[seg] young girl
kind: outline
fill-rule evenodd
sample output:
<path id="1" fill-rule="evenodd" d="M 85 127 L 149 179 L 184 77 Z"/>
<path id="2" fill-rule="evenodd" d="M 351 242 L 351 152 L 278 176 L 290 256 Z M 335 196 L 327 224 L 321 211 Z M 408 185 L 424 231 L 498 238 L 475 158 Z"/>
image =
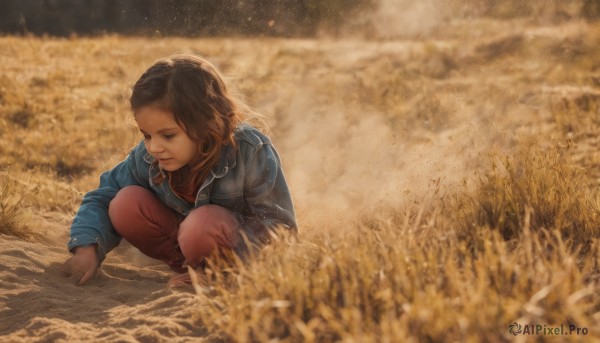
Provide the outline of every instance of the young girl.
<path id="1" fill-rule="evenodd" d="M 200 267 L 206 257 L 219 252 L 232 251 L 242 256 L 250 245 L 260 245 L 269 241 L 269 231 L 278 227 L 297 230 L 294 209 L 278 155 L 269 139 L 253 127 L 243 123 L 242 109 L 230 95 L 217 69 L 205 59 L 189 55 L 177 55 L 159 61 L 149 68 L 134 85 L 130 104 L 143 139 L 120 164 L 101 175 L 99 187 L 85 195 L 72 224 L 68 247 L 73 256 L 66 262 L 67 272 L 75 277 L 79 284 L 85 284 L 91 279 L 109 251 L 116 247 L 123 238 L 148 256 L 164 261 L 173 270 L 181 274 L 172 278 L 169 284 L 180 284 L 191 280 L 185 269 L 188 265 L 194 268 Z"/>

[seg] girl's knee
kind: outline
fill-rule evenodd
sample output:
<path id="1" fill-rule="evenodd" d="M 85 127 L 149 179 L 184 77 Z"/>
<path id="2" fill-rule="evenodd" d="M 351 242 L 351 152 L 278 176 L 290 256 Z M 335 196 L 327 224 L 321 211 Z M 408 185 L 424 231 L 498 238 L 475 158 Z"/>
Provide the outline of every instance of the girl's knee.
<path id="1" fill-rule="evenodd" d="M 190 263 L 198 263 L 203 259 L 222 249 L 232 249 L 237 245 L 240 239 L 239 228 L 239 223 L 231 211 L 216 205 L 205 205 L 190 212 L 184 221 L 180 224 L 178 236 L 178 240 L 182 253 Z"/>
<path id="2" fill-rule="evenodd" d="M 133 204 L 138 200 L 144 197 L 149 191 L 141 186 L 130 185 L 132 186 L 127 186 L 118 191 L 116 195 L 110 203 L 109 207 L 109 211 L 114 211 L 125 208 L 129 207 Z"/>

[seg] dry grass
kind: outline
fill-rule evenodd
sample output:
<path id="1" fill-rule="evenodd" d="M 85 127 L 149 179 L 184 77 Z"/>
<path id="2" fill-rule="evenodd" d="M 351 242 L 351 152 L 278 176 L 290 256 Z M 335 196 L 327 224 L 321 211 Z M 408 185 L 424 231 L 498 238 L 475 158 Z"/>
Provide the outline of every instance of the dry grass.
<path id="1" fill-rule="evenodd" d="M 450 23 L 443 32 L 434 30 L 417 40 L 401 41 L 236 39 L 150 39 L 109 36 L 96 39 L 0 38 L 0 171 L 36 190 L 25 192 L 2 179 L 3 232 L 18 235 L 33 229 L 19 224 L 22 213 L 55 213 L 70 220 L 84 192 L 96 186 L 98 174 L 118 161 L 138 139 L 127 106 L 128 87 L 154 59 L 177 52 L 199 53 L 216 62 L 233 80 L 250 104 L 269 115 L 268 126 L 280 152 L 295 201 L 301 228 L 299 240 L 285 239 L 267 248 L 246 265 L 238 265 L 233 273 L 221 273 L 225 267 L 214 265 L 213 286 L 199 293 L 198 318 L 212 333 L 227 341 L 266 341 L 273 339 L 293 341 L 508 341 L 514 338 L 507 329 L 511 323 L 579 326 L 589 328 L 588 338 L 600 338 L 599 253 L 598 155 L 600 50 L 597 46 L 600 25 L 576 21 L 499 21 L 479 19 Z M 578 341 L 582 336 L 563 336 L 565 340 Z"/>
<path id="2" fill-rule="evenodd" d="M 478 237 L 484 244 L 474 250 L 451 234 L 440 236 L 431 232 L 416 239 L 415 233 L 424 229 L 417 221 L 410 226 L 385 226 L 374 232 L 371 228 L 356 228 L 356 235 L 351 237 L 333 237 L 318 241 L 288 244 L 270 249 L 259 259 L 229 279 L 216 281 L 208 294 L 201 294 L 199 317 L 210 330 L 222 333 L 222 339 L 236 341 L 268 341 L 272 339 L 289 339 L 293 341 L 421 341 L 509 341 L 508 325 L 514 321 L 525 323 L 570 323 L 593 329 L 597 322 L 598 297 L 597 266 L 598 251 L 596 244 L 583 262 L 568 249 L 559 236 L 549 240 L 526 233 L 515 247 L 490 230 L 480 230 Z"/>
<path id="3" fill-rule="evenodd" d="M 555 154 L 534 153 L 519 155 L 483 174 L 474 191 L 460 196 L 440 211 L 435 209 L 367 216 L 348 233 L 325 233 L 306 240 L 284 239 L 274 246 L 266 249 L 249 265 L 241 265 L 231 274 L 217 263 L 212 287 L 200 293 L 199 319 L 212 331 L 220 332 L 225 341 L 267 341 L 275 339 L 288 339 L 292 341 L 354 341 L 375 342 L 412 341 L 507 341 L 512 339 L 507 327 L 513 322 L 558 326 L 562 323 L 591 329 L 593 336 L 600 316 L 600 286 L 597 191 L 584 191 L 581 187 L 582 174 Z M 578 341 L 582 337 L 566 337 Z"/>
<path id="4" fill-rule="evenodd" d="M 574 165 L 568 161 L 556 151 L 540 152 L 530 148 L 519 153 L 515 156 L 501 160 L 494 159 L 490 170 L 481 174 L 481 178 L 478 182 L 478 190 L 474 195 L 459 197 L 456 201 L 456 206 L 466 213 L 464 220 L 476 229 L 487 228 L 497 229 L 505 240 L 519 238 L 525 228 L 536 232 L 543 231 L 556 231 L 565 239 L 582 244 L 600 236 L 600 207 L 598 189 L 582 187 L 587 182 L 582 168 Z"/>
<path id="5" fill-rule="evenodd" d="M 27 240 L 32 240 L 40 235 L 29 226 L 32 224 L 30 211 L 31 207 L 24 199 L 24 193 L 28 191 L 24 185 L 4 175 L 0 175 L 0 234 L 15 236 Z"/>

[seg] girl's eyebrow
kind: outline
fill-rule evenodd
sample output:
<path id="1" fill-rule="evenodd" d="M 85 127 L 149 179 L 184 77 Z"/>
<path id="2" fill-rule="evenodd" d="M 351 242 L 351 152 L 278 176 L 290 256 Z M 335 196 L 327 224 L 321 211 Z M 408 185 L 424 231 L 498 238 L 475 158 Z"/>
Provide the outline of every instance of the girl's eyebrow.
<path id="1" fill-rule="evenodd" d="M 179 128 L 177 127 L 172 127 L 170 128 L 164 128 L 157 131 L 159 133 L 163 133 L 169 131 L 177 130 Z"/>
<path id="2" fill-rule="evenodd" d="M 178 129 L 178 127 L 171 127 L 169 128 L 164 128 L 157 131 L 157 133 L 161 134 L 162 133 L 168 132 L 169 131 L 173 131 Z M 144 134 L 148 133 L 146 132 L 140 128 L 139 130 L 143 133 L 146 133 Z"/>

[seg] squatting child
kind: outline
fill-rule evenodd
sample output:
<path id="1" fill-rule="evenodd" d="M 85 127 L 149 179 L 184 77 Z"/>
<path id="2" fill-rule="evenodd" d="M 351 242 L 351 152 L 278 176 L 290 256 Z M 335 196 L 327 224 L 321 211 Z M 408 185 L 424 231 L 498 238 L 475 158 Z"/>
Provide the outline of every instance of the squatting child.
<path id="1" fill-rule="evenodd" d="M 243 255 L 250 245 L 262 245 L 269 241 L 269 231 L 277 227 L 283 227 L 293 231 L 297 230 L 294 208 L 278 155 L 269 138 L 244 121 L 247 107 L 231 96 L 219 71 L 206 59 L 191 55 L 177 55 L 158 61 L 143 73 L 133 88 L 130 105 L 143 139 L 123 161 L 101 175 L 99 187 L 85 195 L 72 224 L 68 249 L 73 254 L 66 264 L 66 269 L 81 285 L 91 280 L 108 252 L 117 246 L 123 238 L 148 256 L 163 261 L 177 274 L 168 283 L 175 285 L 192 281 L 185 267 L 200 268 L 205 258 L 223 250 Z"/>

